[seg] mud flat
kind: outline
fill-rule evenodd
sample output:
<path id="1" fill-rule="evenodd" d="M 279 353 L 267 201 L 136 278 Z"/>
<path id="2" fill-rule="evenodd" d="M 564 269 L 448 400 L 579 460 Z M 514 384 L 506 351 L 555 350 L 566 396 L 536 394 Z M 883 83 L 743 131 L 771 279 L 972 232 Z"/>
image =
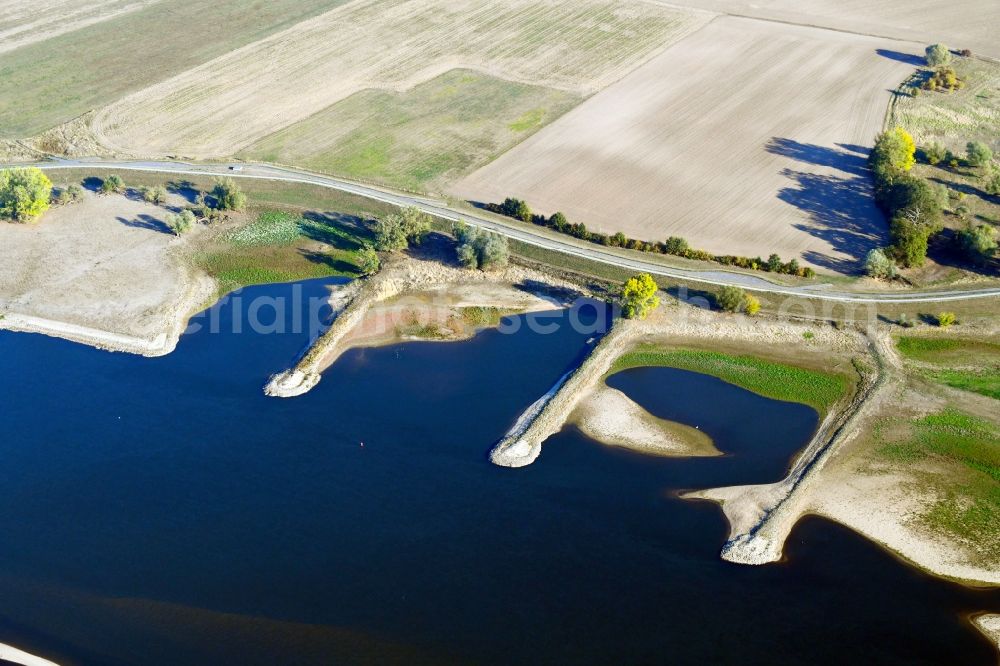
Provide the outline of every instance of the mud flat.
<path id="1" fill-rule="evenodd" d="M 578 294 L 573 286 L 526 268 L 514 266 L 491 272 L 465 270 L 432 260 L 406 258 L 391 263 L 376 275 L 356 282 L 347 298 L 347 304 L 337 315 L 329 329 L 308 348 L 294 366 L 272 376 L 264 388 L 265 394 L 272 397 L 290 398 L 305 394 L 319 383 L 322 371 L 329 367 L 348 349 L 358 346 L 372 346 L 414 337 L 401 334 L 398 325 L 408 310 L 418 310 L 434 331 L 442 311 L 451 312 L 456 308 L 501 304 L 519 312 L 532 311 L 556 307 L 551 301 L 525 291 L 529 285 L 536 289 L 570 290 Z M 463 335 L 458 335 L 431 336 L 431 339 L 460 339 Z M 411 296 L 399 303 L 392 300 L 404 295 Z M 511 294 L 512 289 L 520 291 L 520 297 Z"/>
<path id="2" fill-rule="evenodd" d="M 216 286 L 210 278 L 187 267 L 182 257 L 198 230 L 181 239 L 170 233 L 163 220 L 169 209 L 124 196 L 103 196 L 87 193 L 79 203 L 53 208 L 36 224 L 0 224 L 0 244 L 4 249 L 4 260 L 0 267 L 0 328 L 41 333 L 106 349 L 155 356 L 172 352 L 190 316 L 214 297 Z"/>
<path id="3" fill-rule="evenodd" d="M 600 384 L 584 396 L 570 418 L 590 438 L 610 446 L 618 446 L 646 454 L 664 456 L 713 456 L 722 454 L 714 446 L 710 437 L 696 428 L 658 418 L 648 412 L 620 391 Z"/>

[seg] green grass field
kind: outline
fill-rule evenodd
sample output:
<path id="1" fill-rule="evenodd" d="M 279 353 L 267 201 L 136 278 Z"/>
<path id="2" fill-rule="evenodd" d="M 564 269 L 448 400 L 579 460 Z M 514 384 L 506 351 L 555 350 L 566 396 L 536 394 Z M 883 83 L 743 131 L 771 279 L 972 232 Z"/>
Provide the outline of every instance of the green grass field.
<path id="1" fill-rule="evenodd" d="M 124 95 L 179 73 L 308 18 L 343 4 L 347 0 L 276 0 L 230 3 L 213 0 L 163 0 L 137 11 L 11 51 L 0 55 L 0 138 L 26 138 L 114 101 Z"/>
<path id="2" fill-rule="evenodd" d="M 849 384 L 847 378 L 840 374 L 828 373 L 767 361 L 753 356 L 737 356 L 713 351 L 691 350 L 666 350 L 654 345 L 641 345 L 634 350 L 621 356 L 612 367 L 610 374 L 634 367 L 649 366 L 672 367 L 710 375 L 769 398 L 809 405 L 822 414 L 846 394 Z"/>
<path id="3" fill-rule="evenodd" d="M 908 422 L 884 421 L 876 428 L 880 443 L 876 450 L 879 456 L 893 463 L 911 466 L 921 485 L 932 490 L 936 499 L 918 519 L 929 528 L 956 539 L 968 549 L 976 561 L 989 565 L 1000 563 L 1000 429 L 989 421 L 952 409 L 947 409 Z M 935 463 L 945 474 L 924 471 L 928 463 Z"/>
<path id="4" fill-rule="evenodd" d="M 369 238 L 369 231 L 363 220 L 336 214 L 317 215 L 275 210 L 264 210 L 248 223 L 227 233 L 195 256 L 196 263 L 219 282 L 221 294 L 249 285 L 290 281 L 331 276 L 358 277 L 357 252 Z"/>
<path id="5" fill-rule="evenodd" d="M 953 338 L 936 338 L 909 336 L 901 336 L 897 343 L 900 353 L 909 360 L 919 374 L 927 378 L 954 388 L 977 393 L 1000 400 L 1000 344 L 977 340 Z"/>
<path id="6" fill-rule="evenodd" d="M 565 92 L 515 83 L 467 70 L 453 70 L 403 93 L 375 90 L 362 91 L 303 121 L 268 136 L 242 152 L 240 158 L 303 166 L 315 170 L 416 191 L 434 189 L 487 163 L 574 106 L 581 98 Z"/>

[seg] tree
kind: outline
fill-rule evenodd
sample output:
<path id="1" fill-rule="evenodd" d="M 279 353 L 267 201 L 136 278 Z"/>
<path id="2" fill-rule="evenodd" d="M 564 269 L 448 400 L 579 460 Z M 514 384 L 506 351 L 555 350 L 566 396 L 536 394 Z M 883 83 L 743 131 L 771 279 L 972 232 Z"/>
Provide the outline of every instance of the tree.
<path id="1" fill-rule="evenodd" d="M 937 315 L 937 323 L 939 327 L 943 328 L 947 328 L 954 324 L 957 318 L 955 314 L 951 312 L 943 312 Z"/>
<path id="2" fill-rule="evenodd" d="M 868 254 L 865 261 L 865 270 L 866 274 L 872 277 L 882 279 L 893 279 L 897 276 L 898 272 L 895 262 L 880 249 L 872 249 Z"/>
<path id="3" fill-rule="evenodd" d="M 689 244 L 687 240 L 680 237 L 672 236 L 667 238 L 664 244 L 665 253 L 682 257 L 689 249 Z"/>
<path id="4" fill-rule="evenodd" d="M 376 220 L 374 228 L 374 245 L 377 250 L 390 252 L 405 249 L 409 246 L 403 224 L 402 216 L 395 214 L 390 214 Z"/>
<path id="5" fill-rule="evenodd" d="M 509 197 L 500 205 L 500 212 L 509 217 L 520 219 L 526 222 L 532 222 L 532 213 L 525 201 L 515 198 Z"/>
<path id="6" fill-rule="evenodd" d="M 928 46 L 925 50 L 925 57 L 927 65 L 931 67 L 936 67 L 949 64 L 952 59 L 951 51 L 943 44 L 939 43 Z"/>
<path id="7" fill-rule="evenodd" d="M 779 272 L 783 266 L 783 262 L 778 254 L 771 254 L 769 257 L 765 266 L 767 271 L 772 272 Z"/>
<path id="8" fill-rule="evenodd" d="M 402 228 L 408 242 L 417 245 L 421 244 L 431 228 L 431 216 L 415 207 L 411 206 L 402 210 L 400 214 Z"/>
<path id="9" fill-rule="evenodd" d="M 993 159 L 993 154 L 990 148 L 985 144 L 981 142 L 969 142 L 967 145 L 967 155 L 966 159 L 970 166 L 979 167 L 987 165 Z"/>
<path id="10" fill-rule="evenodd" d="M 380 260 L 378 255 L 374 248 L 369 245 L 364 245 L 358 253 L 357 263 L 361 273 L 364 275 L 371 275 L 378 272 L 380 268 Z"/>
<path id="11" fill-rule="evenodd" d="M 458 242 L 456 249 L 457 258 L 462 265 L 468 268 L 477 268 L 485 270 L 506 266 L 509 260 L 509 254 L 508 239 L 498 234 L 472 227 L 459 220 L 453 227 L 453 232 Z"/>
<path id="12" fill-rule="evenodd" d="M 562 231 L 569 226 L 568 218 L 561 212 L 557 212 L 551 215 L 548 222 L 549 226 L 557 230 Z"/>
<path id="13" fill-rule="evenodd" d="M 931 229 L 925 225 L 913 222 L 904 215 L 899 215 L 890 222 L 890 236 L 892 240 L 892 252 L 894 257 L 906 267 L 917 267 L 923 265 L 926 258 Z"/>
<path id="14" fill-rule="evenodd" d="M 916 147 L 913 138 L 906 130 L 897 126 L 880 134 L 877 138 L 869 160 L 878 181 L 884 181 L 890 184 L 899 176 L 910 171 L 916 161 L 915 157 Z"/>
<path id="15" fill-rule="evenodd" d="M 761 310 L 761 301 L 752 295 L 748 294 L 746 297 L 744 308 L 747 315 L 752 316 L 756 315 Z"/>
<path id="16" fill-rule="evenodd" d="M 659 306 L 660 301 L 657 295 L 658 287 L 652 276 L 647 273 L 642 273 L 629 278 L 624 285 L 621 294 L 621 303 L 623 316 L 628 319 L 644 319 Z"/>
<path id="17" fill-rule="evenodd" d="M 100 190 L 102 194 L 119 193 L 123 192 L 125 188 L 125 184 L 122 178 L 116 174 L 111 174 L 104 179 L 101 184 Z"/>
<path id="18" fill-rule="evenodd" d="M 165 221 L 168 227 L 172 230 L 174 234 L 179 236 L 191 230 L 196 222 L 196 217 L 192 211 L 186 209 L 177 214 L 168 214 Z"/>
<path id="19" fill-rule="evenodd" d="M 743 289 L 733 286 L 723 286 L 716 296 L 716 304 L 723 310 L 729 312 L 737 312 L 745 307 L 747 294 Z"/>
<path id="20" fill-rule="evenodd" d="M 960 231 L 956 237 L 961 250 L 975 263 L 985 263 L 989 261 L 995 256 L 998 246 L 996 230 L 992 226 L 985 224 L 981 224 L 974 227 L 970 225 L 964 230 Z"/>
<path id="21" fill-rule="evenodd" d="M 420 244 L 430 229 L 431 217 L 415 207 L 408 207 L 397 213 L 390 214 L 376 220 L 374 229 L 375 237 L 375 249 L 382 251 L 396 251 L 406 249 L 411 243 Z"/>
<path id="22" fill-rule="evenodd" d="M 21 222 L 25 222 L 35 219 L 47 210 L 50 204 L 52 189 L 52 184 L 48 177 L 38 168 L 15 168 L 0 171 L 0 218 L 6 218 Z"/>
<path id="23" fill-rule="evenodd" d="M 924 155 L 929 165 L 936 165 L 946 158 L 947 154 L 948 154 L 946 148 L 941 144 L 937 142 L 934 142 L 924 149 Z"/>
<path id="24" fill-rule="evenodd" d="M 215 207 L 217 210 L 228 211 L 226 210 L 237 211 L 242 210 L 246 203 L 246 196 L 232 178 L 225 177 L 217 180 L 211 193 L 215 200 Z"/>

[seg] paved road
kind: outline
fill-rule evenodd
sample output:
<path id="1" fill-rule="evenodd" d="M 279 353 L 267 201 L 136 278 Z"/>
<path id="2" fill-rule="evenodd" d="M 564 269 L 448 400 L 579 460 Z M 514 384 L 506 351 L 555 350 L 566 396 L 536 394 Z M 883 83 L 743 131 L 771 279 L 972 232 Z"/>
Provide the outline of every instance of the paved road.
<path id="1" fill-rule="evenodd" d="M 520 242 L 632 270 L 689 282 L 718 286 L 733 285 L 771 294 L 813 298 L 826 301 L 861 303 L 931 303 L 1000 297 L 1000 287 L 974 290 L 926 291 L 911 290 L 886 293 L 858 293 L 839 290 L 831 285 L 814 285 L 798 287 L 779 285 L 755 276 L 721 270 L 697 270 L 674 268 L 639 258 L 621 256 L 596 245 L 582 245 L 569 238 L 564 239 L 533 231 L 517 225 L 455 209 L 440 201 L 353 183 L 333 177 L 273 166 L 243 164 L 240 171 L 232 171 L 226 163 L 213 165 L 163 161 L 61 160 L 31 165 L 48 170 L 74 168 L 99 168 L 147 171 L 181 175 L 224 175 L 236 177 L 311 184 L 354 194 L 398 206 L 414 206 L 441 218 L 454 221 L 460 219 L 477 226 L 497 232 Z"/>

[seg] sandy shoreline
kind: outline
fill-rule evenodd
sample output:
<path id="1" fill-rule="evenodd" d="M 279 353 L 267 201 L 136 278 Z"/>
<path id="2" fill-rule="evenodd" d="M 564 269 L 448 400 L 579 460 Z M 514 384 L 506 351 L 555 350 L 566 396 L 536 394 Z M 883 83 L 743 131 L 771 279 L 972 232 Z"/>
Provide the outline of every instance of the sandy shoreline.
<path id="1" fill-rule="evenodd" d="M 24 666 L 59 666 L 57 663 L 31 654 L 18 649 L 6 644 L 0 643 L 0 659 Z"/>

